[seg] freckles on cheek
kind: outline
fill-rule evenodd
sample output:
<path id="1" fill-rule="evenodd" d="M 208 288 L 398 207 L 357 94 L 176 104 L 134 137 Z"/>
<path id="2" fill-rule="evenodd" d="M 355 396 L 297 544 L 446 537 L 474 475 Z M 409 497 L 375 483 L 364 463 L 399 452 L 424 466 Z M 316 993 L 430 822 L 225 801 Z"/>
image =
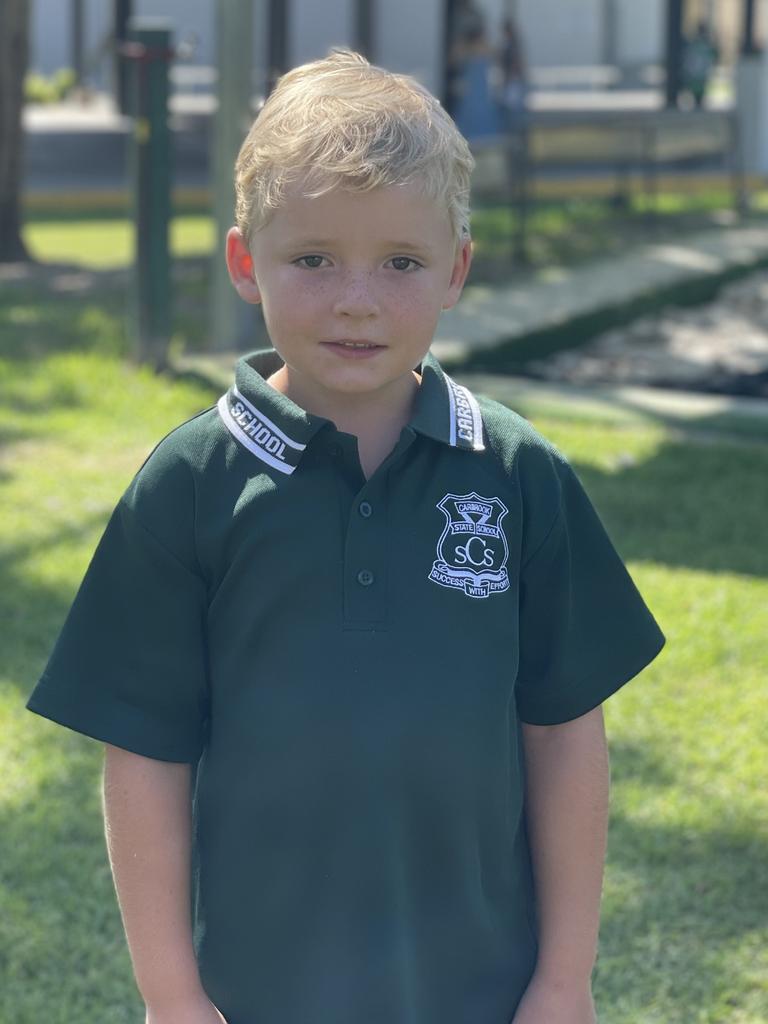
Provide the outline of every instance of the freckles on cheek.
<path id="1" fill-rule="evenodd" d="M 440 308 L 436 303 L 433 294 L 415 291 L 407 294 L 400 294 L 394 308 L 399 319 L 412 321 L 428 321 L 438 314 Z"/>
<path id="2" fill-rule="evenodd" d="M 316 303 L 322 300 L 324 289 L 323 284 L 309 273 L 300 277 L 294 276 L 281 282 L 281 298 L 288 308 L 296 307 L 304 302 L 309 303 Z"/>

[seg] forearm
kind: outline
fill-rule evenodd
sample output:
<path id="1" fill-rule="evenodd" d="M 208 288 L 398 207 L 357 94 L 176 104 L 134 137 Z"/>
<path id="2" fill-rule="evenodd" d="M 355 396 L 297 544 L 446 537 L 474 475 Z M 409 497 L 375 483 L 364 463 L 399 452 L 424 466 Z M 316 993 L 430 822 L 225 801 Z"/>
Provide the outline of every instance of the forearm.
<path id="1" fill-rule="evenodd" d="M 523 725 L 527 782 L 527 823 L 533 864 L 539 929 L 539 954 L 536 973 L 558 988 L 588 984 L 596 956 L 603 870 L 607 835 L 609 795 L 609 762 L 601 707 L 582 717 L 562 725 L 543 727 Z"/>
<path id="2" fill-rule="evenodd" d="M 150 759 L 107 745 L 104 769 L 104 814 L 108 853 L 137 984 L 146 1005 L 160 1007 L 199 998 L 202 991 L 192 940 L 190 902 L 191 796 L 190 789 L 191 765 Z"/>

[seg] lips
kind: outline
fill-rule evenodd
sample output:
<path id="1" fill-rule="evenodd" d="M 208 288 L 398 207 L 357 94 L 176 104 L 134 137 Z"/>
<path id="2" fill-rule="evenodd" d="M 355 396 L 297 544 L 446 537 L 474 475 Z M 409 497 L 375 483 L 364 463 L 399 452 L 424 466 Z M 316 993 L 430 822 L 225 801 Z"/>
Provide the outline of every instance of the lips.
<path id="1" fill-rule="evenodd" d="M 384 350 L 385 346 L 363 339 L 340 339 L 331 341 L 322 342 L 321 346 L 339 358 L 349 360 L 373 358 L 377 353 Z"/>
<path id="2" fill-rule="evenodd" d="M 334 340 L 322 343 L 328 345 L 341 346 L 346 348 L 361 349 L 371 349 L 383 347 L 377 343 L 365 340 L 349 339 L 334 339 Z"/>

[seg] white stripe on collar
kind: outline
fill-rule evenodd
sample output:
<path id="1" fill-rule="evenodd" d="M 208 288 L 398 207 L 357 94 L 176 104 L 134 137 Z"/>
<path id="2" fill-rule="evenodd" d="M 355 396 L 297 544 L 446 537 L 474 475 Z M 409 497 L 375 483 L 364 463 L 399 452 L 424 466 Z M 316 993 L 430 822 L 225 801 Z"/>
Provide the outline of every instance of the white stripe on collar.
<path id="1" fill-rule="evenodd" d="M 303 451 L 306 445 L 295 441 L 287 435 L 272 421 L 252 404 L 239 390 L 236 384 L 232 384 L 232 389 L 233 393 L 246 408 L 266 427 L 279 437 L 289 446 L 299 451 Z"/>
<path id="2" fill-rule="evenodd" d="M 476 399 L 468 389 L 456 383 L 445 373 L 444 375 L 448 388 L 450 424 L 450 446 L 477 451 L 484 451 L 482 416 Z"/>
<path id="3" fill-rule="evenodd" d="M 306 446 L 290 439 L 274 424 L 264 416 L 233 387 L 232 391 L 222 395 L 217 404 L 219 414 L 224 424 L 232 435 L 241 445 L 266 464 L 282 473 L 289 475 L 295 470 L 302 452 Z"/>

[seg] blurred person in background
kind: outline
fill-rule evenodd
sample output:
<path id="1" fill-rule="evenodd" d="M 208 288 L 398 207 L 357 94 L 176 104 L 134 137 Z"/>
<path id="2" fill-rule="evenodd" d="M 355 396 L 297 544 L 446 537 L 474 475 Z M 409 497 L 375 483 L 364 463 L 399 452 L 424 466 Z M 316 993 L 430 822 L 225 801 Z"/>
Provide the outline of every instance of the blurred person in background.
<path id="1" fill-rule="evenodd" d="M 495 87 L 496 54 L 487 37 L 484 15 L 472 0 L 464 0 L 457 8 L 454 25 L 454 39 L 449 56 L 449 64 L 452 70 L 451 83 L 451 114 L 461 133 L 470 141 L 480 138 L 499 135 L 504 130 L 504 118 Z"/>
<path id="2" fill-rule="evenodd" d="M 717 49 L 706 21 L 701 20 L 698 24 L 694 34 L 687 38 L 683 49 L 682 72 L 683 90 L 692 96 L 696 109 L 702 107 L 711 74 L 717 60 Z"/>
<path id="3" fill-rule="evenodd" d="M 521 37 L 512 18 L 505 18 L 503 24 L 503 39 L 498 58 L 501 83 L 501 103 L 506 115 L 507 128 L 512 129 L 518 126 L 526 108 L 527 86 L 527 72 L 522 41 Z"/>

